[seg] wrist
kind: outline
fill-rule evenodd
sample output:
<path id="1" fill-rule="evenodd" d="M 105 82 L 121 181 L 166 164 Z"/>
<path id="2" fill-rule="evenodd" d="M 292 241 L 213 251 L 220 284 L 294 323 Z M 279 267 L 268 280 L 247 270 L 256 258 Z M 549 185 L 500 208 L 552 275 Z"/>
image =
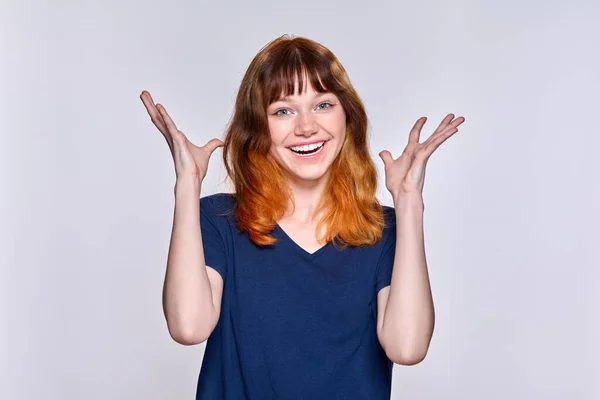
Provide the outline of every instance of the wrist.
<path id="1" fill-rule="evenodd" d="M 393 199 L 393 203 L 395 208 L 397 212 L 406 211 L 424 211 L 424 203 L 422 195 L 419 192 L 414 194 L 408 194 L 400 196 L 395 196 Z"/>
<path id="2" fill-rule="evenodd" d="M 189 177 L 190 178 L 177 178 L 174 188 L 174 192 L 176 197 L 187 197 L 193 195 L 198 198 L 201 192 L 201 184 L 197 178 Z"/>

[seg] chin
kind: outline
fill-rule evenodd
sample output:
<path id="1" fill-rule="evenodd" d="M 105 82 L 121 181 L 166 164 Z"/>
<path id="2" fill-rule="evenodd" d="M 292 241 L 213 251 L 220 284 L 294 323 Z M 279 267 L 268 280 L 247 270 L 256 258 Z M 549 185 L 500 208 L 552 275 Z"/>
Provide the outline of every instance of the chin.
<path id="1" fill-rule="evenodd" d="M 282 168 L 290 180 L 301 182 L 311 182 L 318 181 L 326 177 L 331 166 L 332 162 L 329 161 L 328 154 L 323 154 L 324 157 L 314 163 L 308 162 L 302 166 L 303 160 L 295 159 L 295 155 L 290 157 L 289 150 L 285 148 L 283 152 L 277 152 L 275 158 L 280 167 Z"/>
<path id="2" fill-rule="evenodd" d="M 294 172 L 289 170 L 286 170 L 288 177 L 296 181 L 300 181 L 311 182 L 318 181 L 326 177 L 328 169 L 323 170 L 319 168 L 312 171 L 304 171 L 301 173 Z"/>

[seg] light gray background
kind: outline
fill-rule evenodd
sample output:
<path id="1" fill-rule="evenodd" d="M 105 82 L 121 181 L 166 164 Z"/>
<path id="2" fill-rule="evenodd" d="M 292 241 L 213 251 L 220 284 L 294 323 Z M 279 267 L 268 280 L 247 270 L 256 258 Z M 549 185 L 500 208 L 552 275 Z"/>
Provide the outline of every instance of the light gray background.
<path id="1" fill-rule="evenodd" d="M 231 114 L 236 90 L 252 57 L 267 42 L 285 33 L 310 37 L 328 46 L 342 61 L 366 105 L 371 123 L 371 150 L 383 179 L 383 164 L 376 154 L 384 148 L 399 156 L 414 120 L 426 114 L 423 141 L 448 111 L 467 117 L 459 133 L 442 145 L 429 161 L 424 197 L 426 246 L 437 315 L 435 334 L 426 360 L 415 367 L 394 366 L 393 399 L 600 399 L 599 259 L 597 248 L 600 207 L 598 180 L 599 54 L 599 2 L 516 1 L 319 2 L 111 1 L 2 1 L 0 14 L 1 250 L 1 399 L 192 399 L 205 345 L 185 347 L 170 340 L 161 309 L 161 291 L 173 215 L 174 166 L 166 143 L 150 121 L 138 96 L 144 88 L 168 109 L 179 126 L 198 145 L 221 135 Z M 220 148 L 214 154 L 202 195 L 226 190 Z M 384 204 L 392 204 L 382 180 L 379 195 Z"/>

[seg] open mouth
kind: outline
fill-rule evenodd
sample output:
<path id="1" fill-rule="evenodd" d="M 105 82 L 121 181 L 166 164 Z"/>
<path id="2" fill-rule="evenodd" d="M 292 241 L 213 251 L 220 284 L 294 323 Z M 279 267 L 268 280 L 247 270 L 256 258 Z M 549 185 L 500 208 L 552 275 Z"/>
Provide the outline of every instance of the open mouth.
<path id="1" fill-rule="evenodd" d="M 325 142 L 321 142 L 313 145 L 302 146 L 298 147 L 290 147 L 289 149 L 296 154 L 300 156 L 308 156 L 315 155 L 320 152 L 321 152 L 325 144 Z"/>

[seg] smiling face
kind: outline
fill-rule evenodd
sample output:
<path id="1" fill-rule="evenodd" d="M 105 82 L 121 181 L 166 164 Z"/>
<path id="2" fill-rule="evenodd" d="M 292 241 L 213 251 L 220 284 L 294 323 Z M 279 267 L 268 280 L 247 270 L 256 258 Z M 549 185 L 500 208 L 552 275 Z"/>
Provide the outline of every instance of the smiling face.
<path id="1" fill-rule="evenodd" d="M 342 147 L 346 133 L 346 116 L 343 108 L 337 96 L 330 92 L 319 93 L 308 83 L 305 91 L 281 98 L 268 106 L 267 111 L 271 142 L 270 153 L 286 173 L 291 180 L 298 183 L 316 183 L 327 179 L 330 167 L 338 155 Z"/>

